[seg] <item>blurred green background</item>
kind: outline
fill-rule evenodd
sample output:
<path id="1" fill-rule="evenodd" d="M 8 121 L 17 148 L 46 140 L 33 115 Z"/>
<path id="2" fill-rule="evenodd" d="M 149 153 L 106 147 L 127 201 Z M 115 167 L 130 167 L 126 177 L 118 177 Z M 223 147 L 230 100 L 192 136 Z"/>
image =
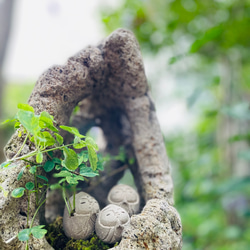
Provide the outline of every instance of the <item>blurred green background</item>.
<path id="1" fill-rule="evenodd" d="M 177 103 L 183 103 L 186 112 L 180 113 L 179 126 L 163 130 L 167 152 L 171 162 L 175 188 L 175 205 L 181 216 L 183 227 L 183 249 L 230 250 L 246 250 L 250 248 L 250 107 L 250 0 L 244 0 L 130 0 L 119 1 L 115 7 L 103 6 L 99 9 L 100 20 L 107 35 L 116 29 L 121 27 L 130 29 L 134 32 L 140 44 L 146 67 L 146 71 L 153 97 L 156 101 L 160 118 L 165 115 L 165 122 L 169 124 L 174 117 L 167 110 Z M 15 113 L 16 103 L 26 101 L 32 89 L 32 85 L 22 86 L 18 89 L 15 84 L 7 84 L 4 102 L 5 114 Z M 9 128 L 5 128 L 6 134 L 13 132 Z M 172 114 L 178 112 L 175 108 Z"/>

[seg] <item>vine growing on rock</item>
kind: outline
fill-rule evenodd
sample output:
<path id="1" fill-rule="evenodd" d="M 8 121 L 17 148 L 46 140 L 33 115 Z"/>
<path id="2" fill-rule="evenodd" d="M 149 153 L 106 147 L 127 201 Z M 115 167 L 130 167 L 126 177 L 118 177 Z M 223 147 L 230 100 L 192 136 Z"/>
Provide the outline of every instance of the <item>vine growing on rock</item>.
<path id="1" fill-rule="evenodd" d="M 26 228 L 20 231 L 17 236 L 20 241 L 26 241 L 26 249 L 28 249 L 28 241 L 31 235 L 36 238 L 42 238 L 47 232 L 43 225 L 33 226 L 34 220 L 39 210 L 46 200 L 46 193 L 49 188 L 53 189 L 57 188 L 61 188 L 66 206 L 70 214 L 73 215 L 75 208 L 75 197 L 72 204 L 70 203 L 66 192 L 66 186 L 69 185 L 73 190 L 74 198 L 76 193 L 76 187 L 79 181 L 83 181 L 88 177 L 93 177 L 99 174 L 99 170 L 103 170 L 103 166 L 97 155 L 98 146 L 91 137 L 80 134 L 76 128 L 62 125 L 58 127 L 70 133 L 74 136 L 73 143 L 64 145 L 64 139 L 55 125 L 56 123 L 53 116 L 44 111 L 37 115 L 35 113 L 33 107 L 27 104 L 19 104 L 17 114 L 13 120 L 8 120 L 4 122 L 15 122 L 14 126 L 18 131 L 18 136 L 24 138 L 22 146 L 18 150 L 16 154 L 10 159 L 8 159 L 0 165 L 0 168 L 11 168 L 16 167 L 15 162 L 19 160 L 23 161 L 27 163 L 20 171 L 17 177 L 17 181 L 20 181 L 26 171 L 34 175 L 34 182 L 27 182 L 24 187 L 20 186 L 12 191 L 11 196 L 15 198 L 19 198 L 26 194 L 28 198 L 27 213 L 27 223 Z M 43 168 L 46 173 L 55 170 L 54 177 L 60 177 L 59 181 L 51 186 L 46 176 L 38 175 L 38 168 Z M 36 200 L 36 210 L 30 223 L 30 196 L 35 192 Z M 54 151 L 62 150 L 62 158 L 54 157 Z M 25 155 L 25 147 L 27 145 L 34 150 Z M 86 147 L 86 150 L 82 150 L 77 154 L 74 149 L 82 149 Z M 3 187 L 0 187 L 6 197 L 8 194 Z M 45 153 L 48 160 L 44 158 Z"/>

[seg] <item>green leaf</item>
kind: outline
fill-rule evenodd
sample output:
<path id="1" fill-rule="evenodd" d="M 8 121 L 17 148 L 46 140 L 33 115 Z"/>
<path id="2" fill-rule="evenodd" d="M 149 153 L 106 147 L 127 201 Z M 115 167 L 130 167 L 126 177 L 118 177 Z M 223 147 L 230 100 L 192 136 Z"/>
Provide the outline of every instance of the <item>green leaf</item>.
<path id="1" fill-rule="evenodd" d="M 11 163 L 11 162 L 6 161 L 8 162 L 3 162 L 0 166 L 0 168 L 4 168 L 3 167 L 7 168 Z"/>
<path id="2" fill-rule="evenodd" d="M 55 157 L 51 160 L 56 164 L 61 164 L 61 160 L 58 158 Z"/>
<path id="3" fill-rule="evenodd" d="M 85 136 L 81 135 L 78 130 L 78 129 L 74 127 L 64 126 L 63 125 L 59 127 L 64 130 L 69 132 L 70 133 L 75 135 L 81 138 L 85 138 Z"/>
<path id="4" fill-rule="evenodd" d="M 40 114 L 39 119 L 39 124 L 41 127 L 42 128 L 47 128 L 51 130 L 51 131 L 58 132 L 58 129 L 54 126 L 53 122 L 54 120 L 53 116 L 51 116 L 48 112 L 44 111 Z"/>
<path id="5" fill-rule="evenodd" d="M 33 114 L 34 112 L 34 108 L 31 106 L 27 104 L 25 104 L 19 103 L 17 107 L 19 108 L 17 109 L 19 109 L 32 112 Z"/>
<path id="6" fill-rule="evenodd" d="M 25 186 L 26 188 L 26 189 L 30 191 L 34 189 L 34 183 L 32 182 L 28 182 L 28 184 L 27 182 Z"/>
<path id="7" fill-rule="evenodd" d="M 44 165 L 43 167 L 45 171 L 45 172 L 49 172 L 53 170 L 55 165 L 56 164 L 52 161 L 47 161 Z"/>
<path id="8" fill-rule="evenodd" d="M 46 177 L 41 175 L 37 175 L 37 177 L 45 181 L 45 182 L 49 182 L 47 178 Z"/>
<path id="9" fill-rule="evenodd" d="M 38 163 L 42 163 L 43 159 L 43 155 L 42 152 L 39 151 L 36 156 L 36 162 Z"/>
<path id="10" fill-rule="evenodd" d="M 60 184 L 57 183 L 55 184 L 50 185 L 50 188 L 51 190 L 60 189 L 62 188 Z"/>
<path id="11" fill-rule="evenodd" d="M 87 162 L 88 160 L 88 151 L 86 150 L 84 150 L 77 154 L 78 156 L 78 162 L 79 166 L 82 162 Z"/>
<path id="12" fill-rule="evenodd" d="M 98 161 L 97 164 L 97 170 L 102 171 L 104 170 L 104 166 L 102 162 Z"/>
<path id="13" fill-rule="evenodd" d="M 36 137 L 37 143 L 46 146 L 44 147 L 48 147 L 54 145 L 56 141 L 55 140 L 51 134 L 47 131 L 45 131 L 37 133 Z"/>
<path id="14" fill-rule="evenodd" d="M 11 194 L 11 196 L 15 198 L 19 198 L 23 196 L 24 194 L 25 188 L 21 187 L 14 189 Z"/>
<path id="15" fill-rule="evenodd" d="M 29 170 L 30 173 L 35 174 L 37 170 L 37 166 L 32 166 Z"/>
<path id="16" fill-rule="evenodd" d="M 55 137 L 56 135 L 56 141 L 60 144 L 58 145 L 62 145 L 64 140 L 62 136 L 57 133 L 54 133 Z"/>
<path id="17" fill-rule="evenodd" d="M 66 178 L 63 178 L 57 183 L 60 184 L 66 181 Z"/>
<path id="18" fill-rule="evenodd" d="M 98 146 L 92 137 L 87 136 L 85 140 L 85 141 L 87 145 L 88 146 L 92 146 L 94 150 L 98 151 L 99 150 Z"/>
<path id="19" fill-rule="evenodd" d="M 77 180 L 74 178 L 70 176 L 68 176 L 67 175 L 66 180 L 70 185 L 77 185 L 78 184 L 78 180 Z"/>
<path id="20" fill-rule="evenodd" d="M 21 180 L 22 177 L 25 169 L 26 167 L 26 166 L 22 168 L 18 175 L 17 179 L 18 181 Z"/>
<path id="21" fill-rule="evenodd" d="M 98 175 L 100 174 L 96 171 L 92 171 L 94 170 L 90 167 L 88 167 L 84 164 L 82 164 L 78 167 L 80 168 L 80 175 L 87 177 L 93 177 Z"/>
<path id="22" fill-rule="evenodd" d="M 33 112 L 23 110 L 19 109 L 17 116 L 20 122 L 24 127 L 24 128 L 32 134 L 35 135 L 39 132 L 41 128 L 40 129 L 39 122 L 39 118 L 36 116 L 35 116 Z"/>
<path id="23" fill-rule="evenodd" d="M 97 160 L 98 162 L 97 154 L 92 146 L 89 145 L 87 148 L 88 150 L 89 161 L 92 169 L 95 171 L 97 167 Z"/>
<path id="24" fill-rule="evenodd" d="M 28 241 L 29 239 L 29 237 L 31 233 L 31 229 L 24 229 L 18 233 L 18 239 L 21 241 Z"/>
<path id="25" fill-rule="evenodd" d="M 65 177 L 70 176 L 73 174 L 68 171 L 61 171 L 61 172 L 53 174 L 54 177 Z"/>
<path id="26" fill-rule="evenodd" d="M 79 137 L 75 137 L 73 147 L 76 149 L 80 149 L 84 147 L 86 147 L 86 142 L 80 139 Z"/>
<path id="27" fill-rule="evenodd" d="M 15 130 L 16 129 L 20 128 L 21 123 L 18 121 L 17 121 L 14 126 Z"/>
<path id="28" fill-rule="evenodd" d="M 63 168 L 61 165 L 56 165 L 55 168 L 55 170 L 59 171 L 60 170 Z"/>
<path id="29" fill-rule="evenodd" d="M 64 156 L 64 160 L 62 161 L 62 165 L 69 170 L 72 171 L 76 170 L 78 167 L 78 158 L 76 152 L 73 150 L 68 148 L 64 148 L 63 151 Z"/>
<path id="30" fill-rule="evenodd" d="M 71 185 L 77 185 L 79 180 L 84 181 L 84 177 L 76 175 L 72 174 L 74 175 L 68 176 L 66 177 L 66 181 Z"/>
<path id="31" fill-rule="evenodd" d="M 47 230 L 42 228 L 46 226 L 44 225 L 39 225 L 41 226 L 36 226 L 31 228 L 31 232 L 35 238 L 40 239 L 44 237 L 44 236 L 47 232 Z"/>

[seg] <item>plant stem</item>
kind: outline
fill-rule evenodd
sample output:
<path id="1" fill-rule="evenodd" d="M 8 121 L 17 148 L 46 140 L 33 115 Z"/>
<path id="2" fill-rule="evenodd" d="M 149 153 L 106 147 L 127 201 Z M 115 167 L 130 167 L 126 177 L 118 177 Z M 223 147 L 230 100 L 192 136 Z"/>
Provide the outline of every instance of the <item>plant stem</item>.
<path id="1" fill-rule="evenodd" d="M 65 186 L 63 183 L 62 192 L 63 198 L 65 202 L 65 204 L 67 208 L 69 215 L 70 217 L 71 213 L 70 208 L 69 209 L 68 202 L 66 196 L 65 190 Z"/>
<path id="2" fill-rule="evenodd" d="M 75 209 L 75 203 L 76 189 L 76 185 L 74 185 L 73 188 L 73 210 L 71 211 L 72 213 Z"/>
<path id="3" fill-rule="evenodd" d="M 24 145 L 25 145 L 27 140 L 29 136 L 29 132 L 28 132 L 22 145 L 19 150 L 16 154 L 12 159 L 12 160 L 16 159 L 16 158 L 21 152 L 24 147 Z"/>
<path id="4" fill-rule="evenodd" d="M 21 156 L 16 158 L 15 157 L 7 161 L 13 162 L 11 161 L 22 159 L 22 160 L 26 158 L 31 157 L 37 154 L 37 149 L 35 150 L 30 153 L 26 155 Z M 41 153 L 44 153 L 56 150 L 62 149 L 66 147 L 72 146 L 73 144 L 74 143 L 66 145 L 65 145 L 58 147 L 52 148 L 45 150 L 41 151 Z"/>
<path id="5" fill-rule="evenodd" d="M 27 224 L 26 226 L 28 229 L 29 225 L 29 219 L 30 205 L 30 193 L 28 190 L 28 202 L 27 215 Z"/>
<path id="6" fill-rule="evenodd" d="M 27 239 L 26 244 L 25 250 L 29 250 L 28 244 L 28 240 Z"/>
<path id="7" fill-rule="evenodd" d="M 40 203 L 40 204 L 36 210 L 33 216 L 30 227 L 31 229 L 33 226 L 33 224 L 36 216 L 41 206 L 45 203 L 46 199 L 44 199 L 44 201 Z"/>

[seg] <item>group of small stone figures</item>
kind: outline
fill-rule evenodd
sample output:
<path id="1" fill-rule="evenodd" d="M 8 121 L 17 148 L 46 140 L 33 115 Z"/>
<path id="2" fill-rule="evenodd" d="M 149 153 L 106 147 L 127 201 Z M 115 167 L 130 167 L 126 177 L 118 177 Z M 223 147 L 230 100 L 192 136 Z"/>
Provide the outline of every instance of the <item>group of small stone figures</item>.
<path id="1" fill-rule="evenodd" d="M 117 242 L 121 239 L 123 230 L 130 222 L 130 216 L 139 212 L 140 201 L 139 194 L 130 186 L 122 184 L 118 184 L 111 189 L 108 195 L 107 201 L 108 205 L 101 210 L 98 203 L 95 198 L 84 192 L 77 193 L 75 197 L 75 212 L 73 216 L 70 216 L 67 208 L 65 207 L 63 219 L 63 225 L 64 231 L 67 237 L 75 239 L 88 239 L 95 230 L 98 237 L 104 242 L 111 244 Z M 68 200 L 72 204 L 73 200 L 73 196 Z"/>

